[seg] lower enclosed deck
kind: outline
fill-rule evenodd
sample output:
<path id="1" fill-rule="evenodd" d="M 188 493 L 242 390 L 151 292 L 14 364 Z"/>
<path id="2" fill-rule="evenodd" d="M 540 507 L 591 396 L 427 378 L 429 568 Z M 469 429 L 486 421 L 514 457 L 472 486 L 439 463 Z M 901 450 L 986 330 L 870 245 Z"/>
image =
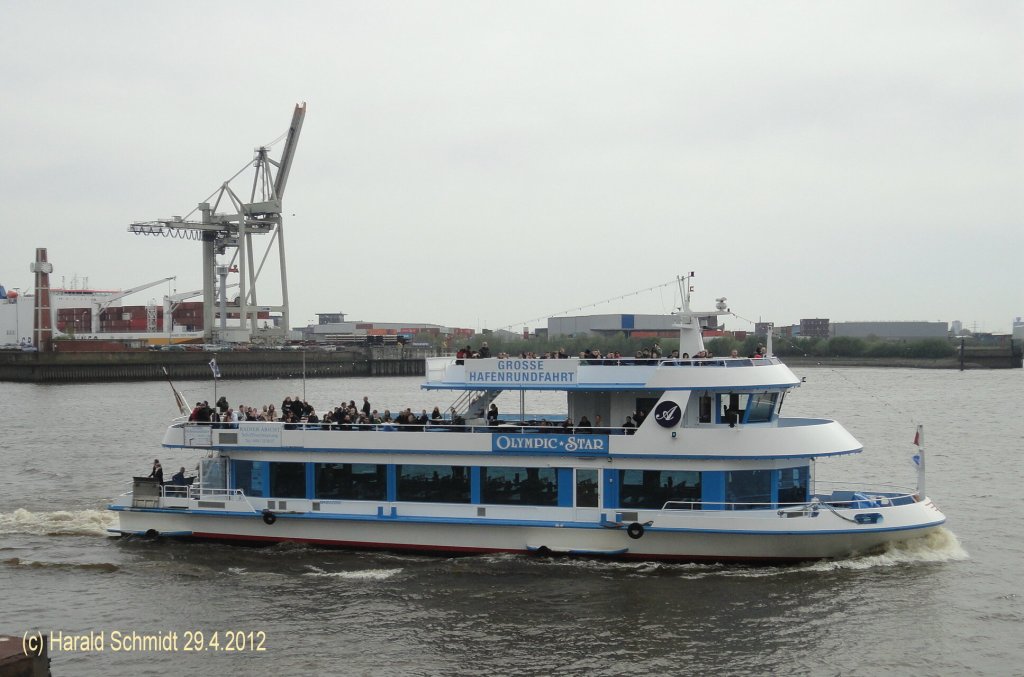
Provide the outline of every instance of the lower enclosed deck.
<path id="1" fill-rule="evenodd" d="M 253 542 L 303 542 L 327 546 L 448 553 L 545 552 L 647 559 L 784 561 L 838 557 L 921 535 L 945 520 L 929 501 L 919 502 L 907 491 L 840 489 L 816 495 L 809 486 L 809 466 L 788 469 L 735 471 L 647 470 L 625 468 L 313 463 L 211 459 L 202 460 L 204 485 L 180 488 L 137 479 L 134 493 L 111 508 L 120 512 L 120 533 Z M 211 487 L 219 476 L 227 487 Z"/>

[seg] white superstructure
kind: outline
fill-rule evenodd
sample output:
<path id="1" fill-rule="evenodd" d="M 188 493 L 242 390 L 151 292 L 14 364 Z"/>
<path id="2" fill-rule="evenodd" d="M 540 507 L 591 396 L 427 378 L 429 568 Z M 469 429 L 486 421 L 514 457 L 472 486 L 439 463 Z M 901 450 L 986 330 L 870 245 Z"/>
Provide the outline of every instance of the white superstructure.
<path id="1" fill-rule="evenodd" d="M 463 391 L 457 410 L 443 419 L 409 425 L 306 422 L 173 423 L 163 438 L 166 448 L 195 448 L 202 456 L 199 480 L 190 486 L 159 485 L 137 478 L 134 492 L 109 506 L 120 515 L 119 533 L 251 541 L 296 541 L 356 548 L 408 549 L 433 552 L 551 552 L 647 559 L 785 561 L 845 556 L 926 534 L 946 520 L 927 497 L 913 489 L 887 486 L 827 486 L 815 480 L 815 462 L 862 451 L 860 443 L 835 420 L 780 417 L 783 398 L 801 382 L 777 357 L 758 357 L 642 359 L 607 357 L 591 359 L 429 358 L 425 388 Z M 552 389 L 566 393 L 565 420 L 555 425 L 526 410 L 530 392 Z M 522 393 L 523 410 L 498 422 L 483 419 L 490 403 L 506 389 Z M 683 348 L 704 349 L 686 302 L 681 318 Z M 596 420 L 620 423 L 637 412 L 643 417 L 638 427 L 597 425 Z"/>

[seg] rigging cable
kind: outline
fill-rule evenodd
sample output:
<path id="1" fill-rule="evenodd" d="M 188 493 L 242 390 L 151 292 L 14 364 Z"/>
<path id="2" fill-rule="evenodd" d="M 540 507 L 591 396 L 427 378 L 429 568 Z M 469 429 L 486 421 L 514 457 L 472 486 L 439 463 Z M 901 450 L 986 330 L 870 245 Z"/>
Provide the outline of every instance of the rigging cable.
<path id="1" fill-rule="evenodd" d="M 658 289 L 671 285 L 677 284 L 677 280 L 674 279 L 665 283 L 641 289 L 622 295 L 613 297 L 600 301 L 576 307 L 534 318 L 502 326 L 497 329 L 513 330 L 516 327 L 528 325 L 530 323 L 556 316 L 566 314 L 575 311 L 579 311 L 601 305 Z"/>

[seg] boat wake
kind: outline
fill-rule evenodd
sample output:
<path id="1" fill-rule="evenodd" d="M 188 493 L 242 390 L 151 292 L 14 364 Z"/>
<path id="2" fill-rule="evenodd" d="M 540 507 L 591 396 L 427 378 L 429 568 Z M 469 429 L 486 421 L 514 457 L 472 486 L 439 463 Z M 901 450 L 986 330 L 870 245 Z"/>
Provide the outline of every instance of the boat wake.
<path id="1" fill-rule="evenodd" d="M 325 577 L 352 580 L 371 581 L 386 580 L 400 573 L 403 569 L 399 568 L 395 569 L 374 569 L 350 571 L 345 571 L 329 572 L 312 565 L 306 565 L 311 571 L 302 574 L 303 576 L 318 577 Z"/>
<path id="2" fill-rule="evenodd" d="M 735 567 L 721 566 L 713 570 L 709 567 L 703 573 L 689 572 L 693 577 L 710 575 L 745 577 L 751 578 L 797 574 L 830 572 L 843 570 L 854 571 L 928 563 L 936 563 L 966 560 L 970 557 L 954 533 L 945 528 L 941 528 L 926 536 L 907 541 L 888 544 L 881 551 L 835 560 L 824 560 L 791 567 Z"/>
<path id="3" fill-rule="evenodd" d="M 969 559 L 970 555 L 962 546 L 954 533 L 944 527 L 926 536 L 908 541 L 889 544 L 879 551 L 838 560 L 824 560 L 791 566 L 770 565 L 766 566 L 720 563 L 688 563 L 606 560 L 594 558 L 556 558 L 530 561 L 548 567 L 565 567 L 600 574 L 623 574 L 642 577 L 651 576 L 678 576 L 688 579 L 718 577 L 757 578 L 842 570 L 864 570 L 913 564 L 950 562 Z"/>
<path id="4" fill-rule="evenodd" d="M 105 510 L 60 511 L 46 512 L 33 512 L 20 508 L 11 513 L 0 513 L 0 534 L 22 534 L 42 536 L 109 536 L 108 529 L 117 527 L 117 515 Z"/>
<path id="5" fill-rule="evenodd" d="M 816 562 L 803 570 L 833 571 L 842 569 L 855 570 L 923 563 L 958 561 L 969 559 L 970 555 L 962 546 L 954 533 L 943 527 L 926 536 L 908 541 L 889 544 L 879 552 L 842 560 Z"/>
<path id="6" fill-rule="evenodd" d="M 94 571 L 104 573 L 117 572 L 120 568 L 117 564 L 103 562 L 93 563 L 57 562 L 51 562 L 28 560 L 15 557 L 1 560 L 0 564 L 12 567 L 25 567 L 35 569 L 53 569 L 58 570 L 62 569 Z"/>

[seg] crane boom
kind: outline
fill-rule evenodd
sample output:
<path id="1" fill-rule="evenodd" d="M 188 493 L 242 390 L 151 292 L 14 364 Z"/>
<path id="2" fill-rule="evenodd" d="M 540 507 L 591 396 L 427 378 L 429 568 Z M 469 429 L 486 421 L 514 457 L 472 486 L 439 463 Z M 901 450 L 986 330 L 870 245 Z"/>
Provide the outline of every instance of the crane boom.
<path id="1" fill-rule="evenodd" d="M 306 103 L 296 104 L 284 149 L 283 148 L 281 159 L 278 164 L 278 171 L 275 182 L 275 194 L 278 200 L 283 199 L 283 195 L 287 182 L 294 155 L 303 123 L 306 110 Z"/>
<path id="2" fill-rule="evenodd" d="M 125 290 L 117 294 L 105 297 L 102 301 L 95 301 L 91 310 L 91 327 L 97 332 L 100 325 L 100 316 L 113 302 L 137 292 L 147 289 L 167 281 L 175 280 L 176 276 L 171 276 Z"/>

